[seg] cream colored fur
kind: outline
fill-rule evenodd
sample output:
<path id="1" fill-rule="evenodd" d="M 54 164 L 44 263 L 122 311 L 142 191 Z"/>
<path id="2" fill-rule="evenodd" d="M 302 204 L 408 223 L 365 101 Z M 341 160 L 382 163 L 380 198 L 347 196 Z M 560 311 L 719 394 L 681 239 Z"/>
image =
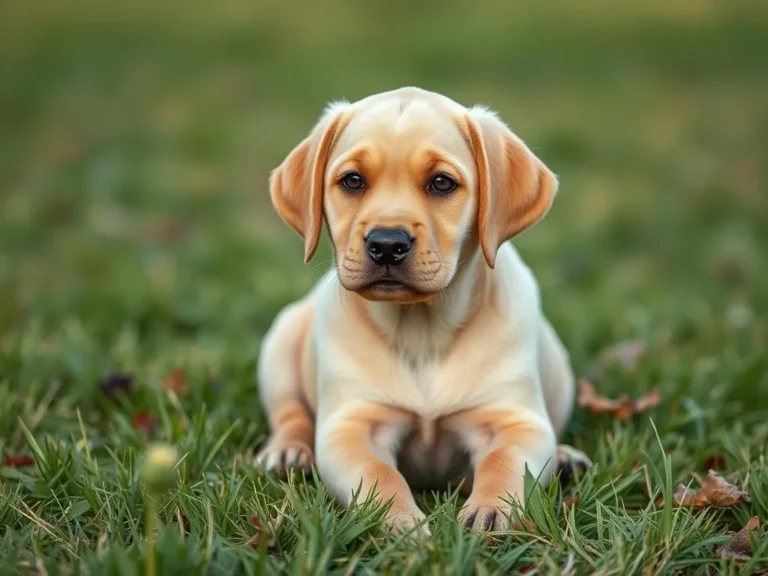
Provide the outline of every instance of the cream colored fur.
<path id="1" fill-rule="evenodd" d="M 543 216 L 556 194 L 556 177 L 487 109 L 466 108 L 442 96 L 410 87 L 329 108 L 311 135 L 297 147 L 272 176 L 271 193 L 278 212 L 305 238 L 305 255 L 312 258 L 323 219 L 327 221 L 337 263 L 305 298 L 281 311 L 264 340 L 257 369 L 261 398 L 269 418 L 272 435 L 258 458 L 264 467 L 282 472 L 292 466 L 306 467 L 314 462 L 323 481 L 344 506 L 356 491 L 375 487 L 381 501 L 392 501 L 388 521 L 395 529 L 408 529 L 425 517 L 413 500 L 411 488 L 437 488 L 462 482 L 469 497 L 460 515 L 467 526 L 490 531 L 509 527 L 509 497 L 522 501 L 524 469 L 548 483 L 555 468 L 557 438 L 569 420 L 574 398 L 574 380 L 565 349 L 542 313 L 536 279 L 508 240 Z M 362 240 L 373 226 L 400 226 L 414 234 L 416 250 L 405 273 L 409 286 L 393 293 L 366 286 L 366 279 L 376 272 L 363 255 Z M 423 185 L 437 165 L 460 183 L 453 197 L 430 197 Z M 367 179 L 366 189 L 358 195 L 340 189 L 337 176 L 351 165 Z"/>

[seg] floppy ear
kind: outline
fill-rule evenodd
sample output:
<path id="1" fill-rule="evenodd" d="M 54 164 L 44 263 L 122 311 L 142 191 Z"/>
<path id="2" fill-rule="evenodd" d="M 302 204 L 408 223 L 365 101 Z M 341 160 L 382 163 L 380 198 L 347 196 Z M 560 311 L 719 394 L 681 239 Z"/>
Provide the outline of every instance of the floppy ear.
<path id="1" fill-rule="evenodd" d="M 467 115 L 468 129 L 476 163 L 479 183 L 478 222 L 480 244 L 487 263 L 493 269 L 498 248 L 507 240 L 515 236 L 544 216 L 553 201 L 558 185 L 556 177 L 494 113 L 482 108 L 471 108 Z"/>
<path id="2" fill-rule="evenodd" d="M 309 262 L 317 249 L 322 228 L 323 212 L 324 174 L 329 153 L 338 131 L 346 103 L 330 105 L 308 137 L 304 139 L 272 173 L 270 179 L 270 194 L 274 207 L 283 220 L 304 238 L 305 248 L 305 262 Z"/>

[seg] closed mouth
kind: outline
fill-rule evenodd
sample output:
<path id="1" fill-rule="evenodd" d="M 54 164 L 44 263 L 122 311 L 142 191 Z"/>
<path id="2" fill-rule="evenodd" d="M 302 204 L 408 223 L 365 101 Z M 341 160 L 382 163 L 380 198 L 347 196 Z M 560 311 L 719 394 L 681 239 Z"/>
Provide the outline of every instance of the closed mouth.
<path id="1" fill-rule="evenodd" d="M 429 299 L 429 294 L 422 291 L 408 282 L 399 279 L 387 274 L 377 279 L 370 281 L 360 288 L 354 289 L 366 299 L 375 301 L 396 302 L 411 304 Z"/>
<path id="2" fill-rule="evenodd" d="M 393 278 L 383 278 L 372 282 L 367 286 L 370 288 L 374 288 L 378 289 L 391 290 L 401 288 L 408 288 L 405 284 Z"/>

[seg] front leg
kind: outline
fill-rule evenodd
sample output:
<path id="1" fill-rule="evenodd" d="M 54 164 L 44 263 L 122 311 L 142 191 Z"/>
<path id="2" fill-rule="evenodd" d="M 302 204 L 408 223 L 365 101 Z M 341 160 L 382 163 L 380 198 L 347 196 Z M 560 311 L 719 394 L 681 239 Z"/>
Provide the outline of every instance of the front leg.
<path id="1" fill-rule="evenodd" d="M 312 445 L 314 440 L 314 424 L 312 416 L 300 399 L 281 398 L 268 404 L 271 409 L 268 414 L 271 432 L 268 441 L 256 457 L 257 463 L 266 470 L 275 472 L 280 478 L 286 478 L 291 468 L 298 468 L 306 473 L 310 471 L 313 461 Z"/>
<path id="2" fill-rule="evenodd" d="M 511 509 L 510 500 L 516 500 L 522 505 L 524 501 L 524 477 L 526 465 L 532 475 L 545 484 L 549 482 L 556 467 L 556 437 L 548 418 L 533 411 L 517 408 L 480 408 L 463 413 L 456 417 L 456 425 L 470 453 L 474 474 L 472 491 L 460 513 L 460 519 L 467 528 L 489 531 L 505 530 L 509 528 Z"/>
<path id="3" fill-rule="evenodd" d="M 313 462 L 312 446 L 314 441 L 314 418 L 304 384 L 314 376 L 302 369 L 307 340 L 311 336 L 310 331 L 313 319 L 313 313 L 310 300 L 306 299 L 289 306 L 281 312 L 264 338 L 258 364 L 258 381 L 261 401 L 269 420 L 270 438 L 257 457 L 258 464 L 267 470 L 273 471 L 282 477 L 286 477 L 290 468 L 298 467 L 308 473 Z"/>
<path id="4" fill-rule="evenodd" d="M 353 409 L 328 415 L 318 427 L 316 445 L 317 465 L 322 480 L 343 507 L 349 506 L 355 492 L 360 491 L 360 497 L 364 498 L 375 488 L 375 497 L 380 504 L 391 503 L 385 522 L 397 532 L 409 531 L 426 517 L 417 506 L 407 482 L 396 467 L 396 451 L 400 441 L 410 426 L 408 417 L 401 412 L 375 404 L 366 404 Z M 425 535 L 430 533 L 425 524 L 420 529 Z"/>

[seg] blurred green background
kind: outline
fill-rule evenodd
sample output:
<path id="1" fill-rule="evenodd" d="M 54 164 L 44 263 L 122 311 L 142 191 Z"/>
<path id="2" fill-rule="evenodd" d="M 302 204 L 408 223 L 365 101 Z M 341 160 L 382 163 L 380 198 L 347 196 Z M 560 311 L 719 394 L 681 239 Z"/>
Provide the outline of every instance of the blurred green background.
<path id="1" fill-rule="evenodd" d="M 267 175 L 308 131 L 326 103 L 412 84 L 443 93 L 464 104 L 490 104 L 560 177 L 561 191 L 547 219 L 515 241 L 541 283 L 545 309 L 570 349 L 577 373 L 583 374 L 598 349 L 619 339 L 642 338 L 649 342 L 651 359 L 637 376 L 605 378 L 601 389 L 616 393 L 664 383 L 668 422 L 698 422 L 698 428 L 677 430 L 687 443 L 713 443 L 701 426 L 729 418 L 746 424 L 764 421 L 768 394 L 768 323 L 768 2 L 732 0 L 518 1 L 373 1 L 209 2 L 0 1 L 0 448 L 24 448 L 16 416 L 32 420 L 40 433 L 77 430 L 75 409 L 98 405 L 98 379 L 111 370 L 131 371 L 142 386 L 157 387 L 169 370 L 180 365 L 189 370 L 191 411 L 209 400 L 212 436 L 240 416 L 246 422 L 215 461 L 221 463 L 258 444 L 266 434 L 252 380 L 260 338 L 280 307 L 305 293 L 330 264 L 327 244 L 311 265 L 302 265 L 302 243 L 275 214 L 268 199 Z M 53 380 L 63 384 L 45 419 L 34 420 L 35 410 Z M 581 413 L 570 431 L 581 444 L 597 443 Z M 95 414 L 87 422 L 114 432 L 121 417 Z M 207 389 L 211 381 L 219 382 L 215 400 Z"/>
<path id="2" fill-rule="evenodd" d="M 327 250 L 310 266 L 302 266 L 300 243 L 272 211 L 267 194 L 267 174 L 308 131 L 327 100 L 359 97 L 405 84 L 443 92 L 464 104 L 490 104 L 561 178 L 561 192 L 548 219 L 517 241 L 542 282 L 547 307 L 578 357 L 600 338 L 646 329 L 667 314 L 722 316 L 728 306 L 760 307 L 767 297 L 764 262 L 767 233 L 766 168 L 768 145 L 768 7 L 758 2 L 683 0 L 656 2 L 434 2 L 190 2 L 38 2 L 3 2 L 0 20 L 0 190 L 0 328 L 6 336 L 33 319 L 52 332 L 72 317 L 88 324 L 88 331 L 108 336 L 127 322 L 146 330 L 208 332 L 249 339 L 252 347 L 278 307 L 305 292 L 328 264 Z"/>
<path id="3" fill-rule="evenodd" d="M 87 396 L 101 373 L 137 363 L 156 377 L 182 358 L 206 374 L 234 376 L 249 408 L 256 406 L 249 383 L 261 335 L 280 306 L 304 294 L 330 264 L 327 245 L 311 265 L 303 265 L 301 242 L 279 219 L 268 202 L 268 173 L 309 130 L 325 103 L 411 84 L 441 92 L 465 104 L 490 104 L 560 177 L 562 189 L 548 218 L 516 241 L 541 282 L 546 310 L 570 347 L 579 374 L 598 347 L 629 336 L 683 344 L 678 362 L 661 362 L 653 377 L 689 372 L 693 361 L 736 345 L 734 355 L 754 353 L 766 344 L 768 213 L 767 167 L 768 154 L 768 4 L 690 0 L 655 2 L 476 2 L 292 2 L 288 3 L 202 2 L 65 3 L 41 0 L 28 3 L 3 2 L 0 20 L 0 333 L 6 350 L 16 349 L 26 334 L 30 343 L 8 374 L 27 364 L 25 378 L 71 377 L 72 387 Z M 122 357 L 113 350 L 127 333 L 141 354 L 140 363 Z M 748 351 L 733 338 L 747 338 Z"/>

